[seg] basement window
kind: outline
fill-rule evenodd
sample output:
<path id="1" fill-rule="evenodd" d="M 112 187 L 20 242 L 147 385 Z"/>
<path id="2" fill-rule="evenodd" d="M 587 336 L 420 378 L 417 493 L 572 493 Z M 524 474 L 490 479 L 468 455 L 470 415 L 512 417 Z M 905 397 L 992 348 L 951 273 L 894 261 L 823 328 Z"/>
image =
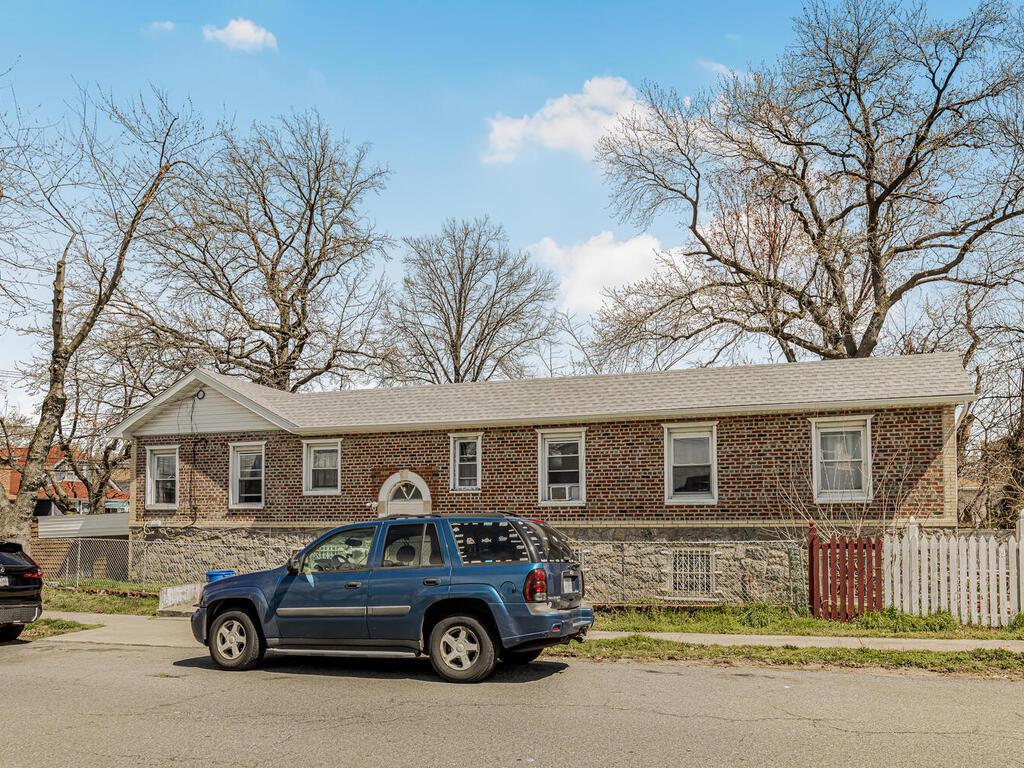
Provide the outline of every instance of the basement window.
<path id="1" fill-rule="evenodd" d="M 673 549 L 669 553 L 669 590 L 681 597 L 713 597 L 715 590 L 714 555 L 710 548 Z"/>

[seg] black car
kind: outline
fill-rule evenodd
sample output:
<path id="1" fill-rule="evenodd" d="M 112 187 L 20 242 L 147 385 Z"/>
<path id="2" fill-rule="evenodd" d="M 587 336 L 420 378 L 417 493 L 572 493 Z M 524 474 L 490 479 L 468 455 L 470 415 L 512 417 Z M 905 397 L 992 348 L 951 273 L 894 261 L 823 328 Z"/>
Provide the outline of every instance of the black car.
<path id="1" fill-rule="evenodd" d="M 42 575 L 38 564 L 24 552 L 22 546 L 16 543 L 0 541 L 0 643 L 13 641 L 20 635 L 26 623 L 36 620 L 42 613 Z"/>

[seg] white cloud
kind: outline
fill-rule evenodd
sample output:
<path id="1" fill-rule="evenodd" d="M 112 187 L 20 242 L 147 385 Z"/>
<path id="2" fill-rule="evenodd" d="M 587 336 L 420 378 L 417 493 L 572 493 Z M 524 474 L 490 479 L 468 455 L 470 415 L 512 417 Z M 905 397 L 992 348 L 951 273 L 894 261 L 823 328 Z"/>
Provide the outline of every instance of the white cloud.
<path id="1" fill-rule="evenodd" d="M 642 234 L 623 241 L 616 241 L 612 231 L 603 231 L 583 242 L 562 246 L 548 236 L 528 248 L 532 254 L 555 271 L 560 282 L 563 310 L 572 313 L 590 314 L 599 309 L 603 300 L 602 291 L 634 282 L 648 276 L 654 271 L 661 248 L 660 241 L 652 235 Z"/>
<path id="2" fill-rule="evenodd" d="M 551 149 L 571 151 L 586 159 L 592 159 L 595 143 L 610 128 L 617 116 L 632 109 L 637 103 L 635 90 L 625 79 L 618 77 L 594 77 L 585 82 L 581 93 L 567 94 L 549 100 L 535 113 L 516 118 L 499 114 L 490 119 L 489 147 L 483 159 L 489 163 L 508 163 L 514 161 L 525 144 L 532 143 Z"/>
<path id="3" fill-rule="evenodd" d="M 277 40 L 274 34 L 250 20 L 243 18 L 236 18 L 229 21 L 226 26 L 219 28 L 209 25 L 203 27 L 202 32 L 204 39 L 221 43 L 230 49 L 248 52 L 257 52 L 265 48 L 277 50 Z"/>
<path id="4" fill-rule="evenodd" d="M 172 21 L 166 20 L 164 21 L 154 21 L 147 25 L 146 31 L 153 34 L 162 33 L 166 33 L 174 31 L 176 28 L 176 24 Z"/>
<path id="5" fill-rule="evenodd" d="M 698 65 L 707 71 L 720 77 L 731 78 L 735 76 L 743 76 L 748 74 L 742 70 L 734 69 L 722 63 L 710 60 L 700 59 Z"/>

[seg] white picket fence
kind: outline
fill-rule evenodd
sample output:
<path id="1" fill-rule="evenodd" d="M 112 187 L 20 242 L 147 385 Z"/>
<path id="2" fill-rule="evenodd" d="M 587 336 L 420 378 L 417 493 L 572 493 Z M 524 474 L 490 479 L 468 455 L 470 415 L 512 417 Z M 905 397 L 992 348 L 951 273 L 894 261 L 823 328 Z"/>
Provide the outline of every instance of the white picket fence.
<path id="1" fill-rule="evenodd" d="M 912 517 L 904 534 L 887 534 L 883 542 L 883 584 L 885 605 L 914 615 L 925 615 L 948 610 L 962 623 L 996 627 L 1008 625 L 1022 608 L 1024 569 L 1024 510 L 1014 534 L 1007 538 L 990 534 L 924 533 Z"/>

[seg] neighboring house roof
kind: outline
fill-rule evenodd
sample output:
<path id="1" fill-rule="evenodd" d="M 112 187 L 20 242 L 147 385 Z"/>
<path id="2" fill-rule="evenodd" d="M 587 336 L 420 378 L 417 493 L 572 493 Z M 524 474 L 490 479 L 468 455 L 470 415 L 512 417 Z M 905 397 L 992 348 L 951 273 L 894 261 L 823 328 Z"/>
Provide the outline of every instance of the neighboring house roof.
<path id="1" fill-rule="evenodd" d="M 13 455 L 15 468 L 11 468 L 5 465 L 0 465 L 0 487 L 11 499 L 19 493 L 22 475 L 19 468 L 24 466 L 27 454 L 27 447 L 16 447 L 9 452 L 5 449 L 0 449 L 0 460 Z M 68 498 L 87 500 L 89 496 L 87 486 L 80 481 L 61 481 L 60 486 Z M 49 449 L 44 467 L 52 470 L 64 461 L 66 454 L 59 446 L 54 446 Z M 111 500 L 127 500 L 130 496 L 114 485 L 105 489 L 104 498 Z M 50 498 L 45 488 L 39 488 L 36 499 L 45 500 Z M 74 455 L 77 460 L 85 460 L 85 455 L 75 450 Z"/>
<path id="2" fill-rule="evenodd" d="M 967 403 L 975 397 L 972 383 L 955 353 L 937 353 L 924 355 L 678 370 L 660 372 L 499 381 L 313 393 L 288 393 L 201 369 L 193 371 L 116 428 L 114 435 L 126 435 L 191 385 L 207 385 L 282 429 L 299 434 L 357 431 L 363 432 L 492 425 L 576 423 L 609 419 L 686 417 L 700 415 Z"/>

